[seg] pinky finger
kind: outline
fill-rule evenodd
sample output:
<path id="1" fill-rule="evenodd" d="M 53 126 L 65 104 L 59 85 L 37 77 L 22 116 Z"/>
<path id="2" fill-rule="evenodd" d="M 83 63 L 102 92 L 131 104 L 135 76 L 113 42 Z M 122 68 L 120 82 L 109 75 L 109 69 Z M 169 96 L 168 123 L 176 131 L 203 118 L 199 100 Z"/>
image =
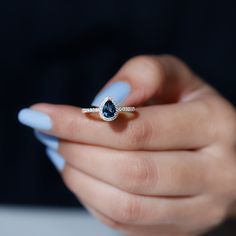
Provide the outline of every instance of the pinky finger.
<path id="1" fill-rule="evenodd" d="M 185 235 L 181 229 L 178 229 L 176 226 L 172 225 L 165 225 L 149 226 L 131 225 L 117 222 L 100 212 L 96 209 L 89 205 L 88 203 L 82 202 L 82 203 L 91 214 L 95 217 L 101 222 L 107 226 L 126 235 L 131 236 L 140 236 L 147 235 L 152 236 L 161 235 L 159 236 L 174 235 L 179 236 L 179 235 L 183 236 Z"/>

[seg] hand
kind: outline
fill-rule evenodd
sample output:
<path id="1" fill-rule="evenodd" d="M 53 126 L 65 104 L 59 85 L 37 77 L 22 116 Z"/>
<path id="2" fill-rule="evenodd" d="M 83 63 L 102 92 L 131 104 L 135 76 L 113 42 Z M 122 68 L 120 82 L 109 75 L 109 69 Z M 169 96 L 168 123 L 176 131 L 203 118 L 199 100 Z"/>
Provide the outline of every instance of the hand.
<path id="1" fill-rule="evenodd" d="M 30 124 L 33 128 L 38 128 L 45 133 L 59 138 L 59 146 L 48 142 L 49 136 L 42 136 L 38 138 L 49 146 L 48 153 L 52 159 L 63 157 L 65 161 L 61 174 L 67 186 L 89 210 L 103 222 L 127 235 L 143 236 L 162 235 L 195 235 L 200 234 L 219 224 L 232 214 L 231 210 L 235 204 L 236 194 L 236 117 L 234 108 L 216 91 L 192 72 L 183 62 L 171 56 L 140 56 L 128 61 L 100 93 L 95 100 L 94 105 L 109 93 L 118 97 L 126 105 L 140 106 L 136 117 L 120 116 L 113 122 L 100 121 L 82 114 L 80 108 L 59 105 L 41 104 L 34 105 L 31 109 L 39 111 L 38 115 L 48 114 L 43 118 L 48 121 L 47 131 L 42 130 L 42 122 Z M 26 115 L 22 112 L 20 120 L 26 124 Z M 57 149 L 59 156 L 51 148 Z"/>

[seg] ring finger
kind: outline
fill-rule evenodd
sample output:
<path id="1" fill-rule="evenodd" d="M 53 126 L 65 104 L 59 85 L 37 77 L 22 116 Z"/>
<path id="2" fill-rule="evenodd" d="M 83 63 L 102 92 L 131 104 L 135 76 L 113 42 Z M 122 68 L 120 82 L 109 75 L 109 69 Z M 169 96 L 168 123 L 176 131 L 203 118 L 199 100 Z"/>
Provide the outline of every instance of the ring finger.
<path id="1" fill-rule="evenodd" d="M 141 196 L 125 192 L 89 176 L 75 169 L 67 164 L 63 172 L 63 178 L 66 184 L 69 188 L 82 202 L 84 201 L 90 204 L 94 208 L 101 212 L 105 215 L 114 220 L 121 223 L 146 225 L 167 224 L 181 224 L 191 217 L 195 216 L 196 206 L 202 207 L 204 200 L 202 196 L 182 198 L 165 198 Z"/>

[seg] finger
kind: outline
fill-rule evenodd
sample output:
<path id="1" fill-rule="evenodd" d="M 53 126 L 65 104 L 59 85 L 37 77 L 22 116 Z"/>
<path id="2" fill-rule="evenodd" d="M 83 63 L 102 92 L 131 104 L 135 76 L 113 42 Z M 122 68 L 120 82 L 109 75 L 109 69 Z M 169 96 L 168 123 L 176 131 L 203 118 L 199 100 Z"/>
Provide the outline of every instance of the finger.
<path id="1" fill-rule="evenodd" d="M 200 194 L 206 187 L 206 172 L 204 164 L 196 153 L 187 151 L 175 152 L 154 152 L 140 151 L 136 152 L 128 151 L 119 151 L 100 147 L 64 142 L 61 141 L 59 151 L 66 161 L 75 168 L 91 176 L 125 191 L 142 195 L 167 196 L 187 196 Z"/>
<path id="2" fill-rule="evenodd" d="M 83 204 L 92 215 L 98 219 L 104 224 L 126 235 L 133 236 L 141 236 L 146 235 L 150 236 L 163 235 L 179 235 L 183 236 L 186 234 L 184 234 L 186 230 L 180 228 L 175 225 L 166 224 L 164 225 L 145 226 L 141 225 L 133 225 L 122 223 L 117 222 L 111 219 L 97 210 L 95 209 L 87 203 L 83 201 Z"/>
<path id="3" fill-rule="evenodd" d="M 139 116 L 128 121 L 124 117 L 119 119 L 111 124 L 98 123 L 91 119 L 88 122 L 88 117 L 81 114 L 81 110 L 65 107 L 59 107 L 36 105 L 31 108 L 47 113 L 50 113 L 53 123 L 52 125 L 47 117 L 31 112 L 26 112 L 20 113 L 19 118 L 22 123 L 37 128 L 41 126 L 47 130 L 53 127 L 52 134 L 64 139 L 100 145 L 104 143 L 105 146 L 123 149 L 156 149 L 170 149 L 197 148 L 204 146 L 209 139 L 208 134 L 209 127 L 208 117 L 206 118 L 205 113 L 201 115 L 202 110 L 206 110 L 206 106 L 201 102 L 197 102 L 197 108 L 189 104 L 185 106 L 161 106 L 155 107 L 155 114 L 152 114 L 153 108 L 145 110 L 146 114 L 142 115 L 143 108 L 139 110 Z M 173 102 L 194 100 L 194 98 L 199 97 L 202 92 L 212 90 L 192 73 L 184 63 L 173 57 L 169 56 L 153 57 L 138 57 L 127 62 L 110 83 L 119 81 L 122 79 L 130 84 L 132 89 L 125 103 L 134 105 L 146 102 L 151 98 L 157 101 Z M 116 95 L 120 98 L 120 94 L 124 95 L 122 86 L 118 86 L 118 91 L 110 86 L 97 96 L 101 98 L 108 93 Z M 162 141 L 169 142 L 167 146 L 163 145 Z M 101 135 L 101 139 L 97 140 L 97 134 Z M 153 126 L 153 122 L 159 126 Z M 110 130 L 113 132 L 106 133 Z M 100 100 L 96 98 L 95 101 Z"/>
<path id="4" fill-rule="evenodd" d="M 53 124 L 51 129 L 48 133 L 59 138 L 72 141 L 100 146 L 104 146 L 117 149 L 142 150 L 165 150 L 194 149 L 201 148 L 207 145 L 215 139 L 215 127 L 212 126 L 210 106 L 201 101 L 196 101 L 183 104 L 183 103 L 169 105 L 153 106 L 139 108 L 138 113 L 138 117 L 131 119 L 121 116 L 115 122 L 105 122 L 92 119 L 81 113 L 81 109 L 75 107 L 55 105 L 45 104 L 38 104 L 32 108 L 48 114 Z"/>
<path id="5" fill-rule="evenodd" d="M 117 222 L 132 224 L 139 224 L 150 225 L 163 224 L 185 222 L 188 218 L 193 216 L 197 206 L 202 202 L 202 197 L 182 198 L 163 198 L 139 196 L 124 192 L 114 187 L 89 176 L 75 169 L 67 164 L 63 172 L 63 178 L 68 188 L 80 199 L 89 203 L 93 207 Z"/>
<path id="6" fill-rule="evenodd" d="M 210 88 L 202 81 L 180 60 L 175 57 L 168 55 L 164 55 L 160 56 L 140 56 L 130 59 L 106 85 L 99 93 L 94 100 L 92 104 L 96 106 L 99 106 L 102 100 L 107 96 L 111 96 L 120 101 L 123 94 L 123 103 L 127 105 L 141 105 L 143 104 L 152 98 L 156 104 L 156 102 L 161 103 L 159 102 L 167 103 L 180 101 L 186 98 L 197 90 L 203 88 Z M 124 97 L 129 89 L 127 88 L 128 84 L 131 88 L 131 91 L 127 97 Z"/>

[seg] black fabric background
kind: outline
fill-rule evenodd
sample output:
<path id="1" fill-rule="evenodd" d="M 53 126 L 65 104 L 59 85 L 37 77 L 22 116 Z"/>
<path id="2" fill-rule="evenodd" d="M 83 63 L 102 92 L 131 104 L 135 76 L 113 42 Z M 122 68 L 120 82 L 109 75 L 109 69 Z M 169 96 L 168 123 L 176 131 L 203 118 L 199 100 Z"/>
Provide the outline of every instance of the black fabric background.
<path id="1" fill-rule="evenodd" d="M 69 206 L 78 206 L 78 202 L 64 186 L 59 176 L 45 155 L 43 147 L 33 138 L 32 131 L 20 125 L 17 121 L 17 113 L 21 107 L 25 107 L 37 102 L 47 102 L 72 104 L 78 106 L 88 106 L 97 92 L 112 76 L 124 62 L 135 55 L 169 53 L 176 55 L 186 61 L 193 70 L 214 86 L 229 99 L 232 103 L 236 104 L 235 81 L 236 25 L 236 2 L 227 0 L 223 1 L 153 0 L 104 0 L 100 1 L 92 0 L 34 0 L 9 0 L 0 2 L 0 203 Z"/>

